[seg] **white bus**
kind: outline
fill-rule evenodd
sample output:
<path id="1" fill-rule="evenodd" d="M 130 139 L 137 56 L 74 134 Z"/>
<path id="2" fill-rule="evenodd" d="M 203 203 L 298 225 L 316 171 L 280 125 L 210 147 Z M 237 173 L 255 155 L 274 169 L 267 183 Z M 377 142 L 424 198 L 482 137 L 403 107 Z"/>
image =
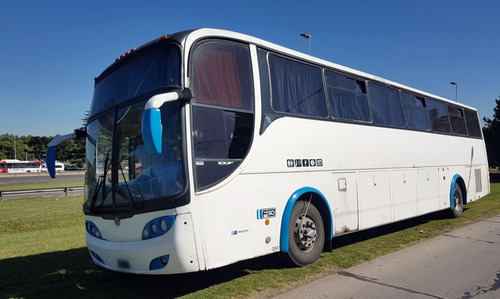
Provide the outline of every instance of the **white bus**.
<path id="1" fill-rule="evenodd" d="M 96 264 L 115 271 L 144 274 L 166 274 L 206 270 L 276 252 L 286 253 L 298 266 L 314 263 L 323 251 L 329 251 L 335 236 L 370 228 L 441 210 L 447 210 L 456 217 L 461 216 L 463 205 L 489 194 L 488 164 L 477 111 L 473 108 L 406 86 L 303 54 L 247 35 L 215 29 L 201 29 L 164 36 L 122 55 L 95 80 L 95 89 L 86 129 L 54 139 L 49 145 L 47 161 L 52 176 L 55 146 L 63 140 L 75 137 L 86 137 L 86 180 L 84 210 L 86 222 L 86 240 L 91 257 Z"/>
<path id="2" fill-rule="evenodd" d="M 55 167 L 55 171 L 58 172 L 63 172 L 65 170 L 65 166 L 64 163 L 56 161 L 54 165 Z M 48 171 L 47 166 L 46 164 L 42 164 L 41 172 L 46 172 Z"/>
<path id="3" fill-rule="evenodd" d="M 40 172 L 41 168 L 42 162 L 38 160 L 24 161 L 23 161 L 16 159 L 3 159 L 5 160 L 0 160 L 0 173 L 21 173 Z"/>

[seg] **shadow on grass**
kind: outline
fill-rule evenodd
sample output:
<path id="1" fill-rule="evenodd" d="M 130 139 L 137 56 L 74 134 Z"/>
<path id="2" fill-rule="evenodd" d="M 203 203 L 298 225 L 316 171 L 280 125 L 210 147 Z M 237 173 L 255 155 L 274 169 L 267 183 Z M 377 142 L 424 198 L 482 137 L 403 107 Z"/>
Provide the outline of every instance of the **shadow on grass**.
<path id="1" fill-rule="evenodd" d="M 194 273 L 158 276 L 154 275 L 143 275 L 121 274 L 103 269 L 93 264 L 86 248 L 65 251 L 48 253 L 37 255 L 0 260 L 0 298 L 22 297 L 27 298 L 148 298 L 172 298 L 190 294 L 208 287 L 230 281 L 249 274 L 253 270 L 276 269 L 283 268 L 282 260 L 275 255 L 271 255 L 241 262 L 221 268 Z"/>
<path id="2" fill-rule="evenodd" d="M 490 183 L 500 183 L 500 173 L 494 173 L 490 172 Z"/>
<path id="3" fill-rule="evenodd" d="M 22 297 L 27 298 L 110 298 L 172 298 L 190 294 L 220 284 L 266 269 L 280 269 L 288 267 L 279 254 L 275 254 L 240 262 L 235 264 L 212 270 L 185 274 L 157 276 L 122 274 L 103 269 L 93 264 L 85 247 L 71 250 L 0 260 L 0 298 Z M 401 230 L 445 217 L 442 211 L 420 217 L 364 231 L 337 237 L 333 241 L 334 249 Z"/>

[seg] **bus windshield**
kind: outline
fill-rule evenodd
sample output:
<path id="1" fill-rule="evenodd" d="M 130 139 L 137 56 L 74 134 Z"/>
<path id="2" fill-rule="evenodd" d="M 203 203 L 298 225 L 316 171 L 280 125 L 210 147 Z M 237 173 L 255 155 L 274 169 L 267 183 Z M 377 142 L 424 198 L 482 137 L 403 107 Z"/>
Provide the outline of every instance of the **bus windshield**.
<path id="1" fill-rule="evenodd" d="M 87 166 L 84 210 L 88 212 L 97 211 L 130 210 L 136 208 L 143 208 L 147 202 L 169 198 L 180 193 L 185 187 L 184 167 L 182 161 L 182 144 L 180 115 L 181 105 L 177 102 L 166 103 L 160 108 L 163 127 L 163 151 L 158 154 L 148 154 L 143 144 L 141 130 L 141 120 L 145 104 L 152 94 L 164 92 L 164 89 L 180 85 L 180 57 L 179 50 L 172 46 L 156 48 L 124 64 L 98 81 L 96 86 L 89 120 L 87 126 L 86 162 Z"/>
<path id="2" fill-rule="evenodd" d="M 111 107 L 118 105 L 138 96 L 160 88 L 172 87 L 176 88 L 180 88 L 180 73 L 181 55 L 178 47 L 171 44 L 164 44 L 152 49 L 144 49 L 145 53 L 130 60 L 124 59 L 124 64 L 118 66 L 118 69 L 111 69 L 111 73 L 105 72 L 97 81 L 94 92 L 90 113 L 92 115 L 102 112 Z"/>
<path id="3" fill-rule="evenodd" d="M 111 111 L 92 121 L 87 126 L 87 145 L 86 200 L 84 207 L 90 209 L 117 207 L 129 208 L 149 200 L 165 198 L 180 193 L 184 188 L 185 182 L 182 159 L 182 149 L 180 123 L 180 107 L 177 102 L 167 103 L 161 107 L 163 128 L 163 153 L 152 155 L 147 153 L 142 142 L 141 127 L 141 119 L 145 100 L 136 103 Z"/>

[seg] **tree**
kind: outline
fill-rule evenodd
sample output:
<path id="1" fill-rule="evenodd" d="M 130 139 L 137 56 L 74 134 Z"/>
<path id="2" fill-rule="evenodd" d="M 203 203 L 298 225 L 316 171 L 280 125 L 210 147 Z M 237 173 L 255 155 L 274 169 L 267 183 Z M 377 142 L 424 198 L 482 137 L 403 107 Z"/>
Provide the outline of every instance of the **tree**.
<path id="1" fill-rule="evenodd" d="M 485 125 L 483 128 L 483 133 L 486 145 L 487 152 L 488 156 L 488 162 L 490 167 L 500 167 L 500 99 L 496 99 L 496 106 L 494 109 L 493 119 L 483 118 Z"/>
<path id="2" fill-rule="evenodd" d="M 6 133 L 8 134 L 0 134 L 0 160 L 7 159 L 30 160 L 35 159 L 44 160 L 48 144 L 53 137 L 39 136 L 34 136 L 30 135 L 26 136 L 18 136 Z M 78 138 L 74 140 L 69 140 L 61 144 L 56 152 L 56 159 L 60 161 L 67 162 L 74 165 L 83 165 L 85 162 L 85 138 Z M 78 131 L 83 131 L 83 136 L 85 136 L 85 130 L 90 113 L 88 110 L 84 114 L 82 127 Z"/>
<path id="3" fill-rule="evenodd" d="M 45 154 L 47 149 L 47 146 L 51 139 L 50 137 L 31 136 L 28 141 L 27 145 L 32 149 L 26 152 L 33 155 L 35 159 L 41 160 L 45 158 Z"/>
<path id="4" fill-rule="evenodd" d="M 86 138 L 77 138 L 68 140 L 60 144 L 56 152 L 56 160 L 63 161 L 68 163 L 72 165 L 84 165 L 86 161 L 85 160 L 86 155 L 85 154 Z M 87 110 L 84 115 L 82 126 L 78 130 L 82 131 L 86 130 L 87 121 L 90 114 Z"/>
<path id="5" fill-rule="evenodd" d="M 7 159 L 13 159 L 15 155 L 14 154 L 14 150 L 13 143 L 12 141 L 4 140 L 0 140 L 0 160 Z"/>
<path id="6" fill-rule="evenodd" d="M 19 136 L 8 134 L 2 134 L 0 137 L 0 160 L 7 159 L 13 159 L 17 158 L 19 160 L 26 160 L 35 159 L 34 155 L 29 152 L 33 150 L 28 146 L 28 141 L 32 136 Z"/>

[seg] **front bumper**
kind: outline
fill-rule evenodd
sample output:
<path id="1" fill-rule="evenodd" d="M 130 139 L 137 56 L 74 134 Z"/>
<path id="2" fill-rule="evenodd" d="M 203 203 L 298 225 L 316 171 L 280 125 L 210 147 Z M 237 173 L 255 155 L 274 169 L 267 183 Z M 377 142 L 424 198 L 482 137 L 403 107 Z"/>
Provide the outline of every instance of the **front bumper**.
<path id="1" fill-rule="evenodd" d="M 177 216 L 172 227 L 166 234 L 152 239 L 128 242 L 114 242 L 101 239 L 91 236 L 87 231 L 86 238 L 89 252 L 94 262 L 100 266 L 114 271 L 138 274 L 168 274 L 192 272 L 199 271 L 200 267 L 196 250 L 196 246 L 191 216 L 190 214 L 182 214 Z"/>

